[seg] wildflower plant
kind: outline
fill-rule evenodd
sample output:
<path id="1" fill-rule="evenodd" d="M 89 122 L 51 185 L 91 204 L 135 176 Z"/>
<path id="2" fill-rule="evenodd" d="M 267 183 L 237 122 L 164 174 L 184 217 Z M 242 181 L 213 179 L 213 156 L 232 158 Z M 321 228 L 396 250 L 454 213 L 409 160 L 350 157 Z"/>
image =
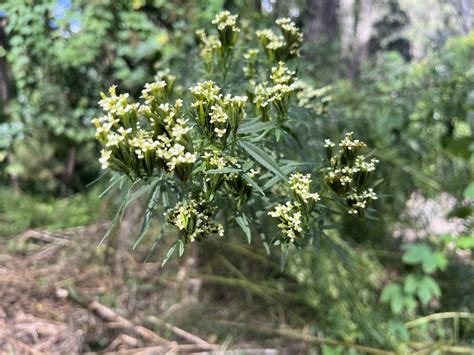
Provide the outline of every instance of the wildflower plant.
<path id="1" fill-rule="evenodd" d="M 326 227 L 325 220 L 332 218 L 326 205 L 335 199 L 344 198 L 349 213 L 362 217 L 369 202 L 377 197 L 368 186 L 368 179 L 375 168 L 375 160 L 367 161 L 360 151 L 366 145 L 347 134 L 341 143 L 339 155 L 333 155 L 333 143 L 327 142 L 327 167 L 324 171 L 324 181 L 320 177 L 321 166 L 294 155 L 288 141 L 296 135 L 293 128 L 304 123 L 302 118 L 291 110 L 298 105 L 313 118 L 323 114 L 330 100 L 324 91 L 318 91 L 297 79 L 297 68 L 289 61 L 299 56 L 303 35 L 290 19 L 280 19 L 275 22 L 281 33 L 277 35 L 270 29 L 260 30 L 249 44 L 241 38 L 237 15 L 225 11 L 216 15 L 212 22 L 215 27 L 212 31 L 198 30 L 196 36 L 205 73 L 186 91 L 176 90 L 181 79 L 167 71 L 159 72 L 153 82 L 145 84 L 140 97 L 135 101 L 126 93 L 118 94 L 114 85 L 99 103 L 105 114 L 93 120 L 97 138 L 102 146 L 100 161 L 102 168 L 114 171 L 110 186 L 126 186 L 123 202 L 105 238 L 109 235 L 131 201 L 148 193 L 149 200 L 141 230 L 134 247 L 143 240 L 154 216 L 178 232 L 178 237 L 166 256 L 165 263 L 177 248 L 181 256 L 187 244 L 225 235 L 227 230 L 234 227 L 240 228 L 250 243 L 252 235 L 259 234 L 264 246 L 281 245 L 285 257 L 289 244 L 300 248 L 312 242 Z M 157 213 L 159 204 L 164 209 Z"/>

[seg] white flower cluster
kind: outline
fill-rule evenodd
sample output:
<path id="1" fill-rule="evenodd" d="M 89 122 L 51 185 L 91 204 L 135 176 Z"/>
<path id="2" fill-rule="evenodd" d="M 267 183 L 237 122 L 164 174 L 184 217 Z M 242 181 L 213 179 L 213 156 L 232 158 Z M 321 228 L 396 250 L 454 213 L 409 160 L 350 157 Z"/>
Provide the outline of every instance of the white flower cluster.
<path id="1" fill-rule="evenodd" d="M 329 167 L 325 169 L 325 180 L 329 187 L 337 194 L 345 199 L 349 209 L 349 213 L 354 215 L 363 216 L 365 210 L 369 201 L 377 199 L 375 192 L 371 189 L 366 189 L 369 178 L 373 171 L 375 171 L 378 160 L 373 158 L 369 162 L 364 155 L 359 154 L 361 149 L 367 146 L 365 143 L 353 138 L 353 133 L 351 132 L 346 134 L 339 144 L 339 155 L 333 155 L 333 148 L 337 145 L 326 138 L 324 145 L 326 149 Z"/>
<path id="2" fill-rule="evenodd" d="M 300 47 L 303 40 L 303 35 L 292 21 L 288 18 L 282 18 L 275 21 L 280 28 L 281 34 L 277 35 L 270 29 L 266 29 L 257 31 L 256 35 L 260 42 L 269 60 L 275 62 L 286 60 L 299 56 Z"/>
<path id="3" fill-rule="evenodd" d="M 215 17 L 212 21 L 212 24 L 216 25 L 219 31 L 223 31 L 228 28 L 231 28 L 233 31 L 240 32 L 240 29 L 236 26 L 238 15 L 233 15 L 228 11 L 220 11 Z"/>
<path id="4" fill-rule="evenodd" d="M 297 80 L 295 84 L 297 91 L 296 95 L 298 102 L 298 106 L 306 108 L 312 110 L 320 115 L 327 112 L 328 106 L 332 99 L 330 94 L 331 86 L 322 87 L 317 89 L 302 80 Z"/>
<path id="5" fill-rule="evenodd" d="M 196 199 L 190 197 L 180 202 L 174 207 L 165 212 L 168 222 L 176 226 L 181 231 L 185 232 L 186 242 L 202 241 L 209 235 L 216 234 L 223 237 L 224 231 L 222 224 L 215 223 L 211 220 L 211 216 L 215 213 L 215 209 L 208 206 L 202 198 Z"/>
<path id="6" fill-rule="evenodd" d="M 256 35 L 258 39 L 259 39 L 266 50 L 276 51 L 285 47 L 286 43 L 285 38 L 281 35 L 277 35 L 270 29 L 263 29 L 265 30 L 260 30 L 256 31 Z"/>
<path id="7" fill-rule="evenodd" d="M 296 173 L 291 175 L 289 179 L 290 187 L 298 198 L 303 202 L 307 203 L 311 201 L 317 202 L 321 199 L 318 193 L 310 193 L 311 174 L 307 174 L 305 175 L 300 173 Z"/>
<path id="8" fill-rule="evenodd" d="M 236 158 L 228 155 L 223 155 L 218 149 L 213 151 L 204 153 L 203 159 L 206 163 L 206 167 L 210 169 L 222 169 L 228 167 L 235 167 L 239 168 L 241 166 L 239 165 Z"/>
<path id="9" fill-rule="evenodd" d="M 222 67 L 226 66 L 229 59 L 229 55 L 231 50 L 237 41 L 240 30 L 237 26 L 237 21 L 238 15 L 233 15 L 228 11 L 222 11 L 216 15 L 212 22 L 217 27 L 218 35 L 209 35 L 202 29 L 196 31 L 196 36 L 199 42 L 201 50 L 200 55 L 206 65 L 207 71 L 212 71 L 215 63 Z"/>
<path id="10" fill-rule="evenodd" d="M 167 84 L 164 80 L 161 80 L 150 83 L 146 83 L 141 93 L 142 93 L 142 97 L 145 101 L 146 105 L 152 105 L 153 103 L 157 103 L 162 101 L 165 97 L 164 96 L 165 92 L 164 88 L 165 88 Z"/>
<path id="11" fill-rule="evenodd" d="M 289 54 L 292 58 L 300 55 L 300 47 L 303 41 L 303 35 L 290 18 L 282 18 L 275 21 L 278 26 L 279 26 L 288 45 L 289 49 Z"/>
<path id="12" fill-rule="evenodd" d="M 223 96 L 220 92 L 220 88 L 212 81 L 201 82 L 190 88 L 191 92 L 196 100 L 190 105 L 194 108 L 196 121 L 205 135 L 212 139 L 216 137 L 222 141 L 225 142 L 229 134 L 232 132 L 236 134 L 241 121 L 245 116 L 245 107 L 247 100 L 247 96 L 233 96 L 229 95 Z"/>
<path id="13" fill-rule="evenodd" d="M 209 170 L 229 168 L 238 168 L 242 167 L 238 163 L 236 158 L 225 154 L 218 150 L 214 150 L 211 152 L 205 152 L 203 156 L 203 165 L 205 170 Z M 225 180 L 229 180 L 235 178 L 236 173 L 230 173 L 228 174 L 208 174 L 205 180 L 209 185 L 209 189 L 213 191 L 217 190 Z"/>
<path id="14" fill-rule="evenodd" d="M 231 171 L 231 172 L 211 174 L 207 174 L 205 179 L 204 190 L 209 193 L 209 195 L 213 197 L 215 192 L 223 186 L 226 190 L 225 194 L 234 196 L 237 207 L 239 207 L 249 199 L 252 191 L 252 187 L 242 175 L 241 173 Z M 225 154 L 219 150 L 207 151 L 203 156 L 201 168 L 205 171 L 229 168 L 234 169 L 241 169 L 242 167 L 236 158 Z M 253 177 L 257 174 L 256 170 L 251 169 L 247 174 L 248 176 Z"/>
<path id="15" fill-rule="evenodd" d="M 285 204 L 280 204 L 276 205 L 274 210 L 267 213 L 272 217 L 277 218 L 280 222 L 278 226 L 286 242 L 293 242 L 300 234 L 303 230 L 302 223 L 302 216 L 301 212 L 298 208 L 297 203 L 292 203 L 288 200 Z"/>
<path id="16" fill-rule="evenodd" d="M 214 58 L 218 55 L 219 52 L 222 47 L 222 43 L 216 35 L 209 35 L 202 29 L 196 30 L 196 36 L 199 42 L 200 48 L 200 55 L 203 60 L 206 64 L 208 70 L 211 70 L 214 62 Z"/>
<path id="17" fill-rule="evenodd" d="M 295 71 L 292 71 L 288 68 L 286 66 L 284 62 L 280 61 L 277 66 L 271 68 L 271 78 L 274 84 L 277 85 L 292 85 L 294 81 L 295 75 Z"/>
<path id="18" fill-rule="evenodd" d="M 290 188 L 293 192 L 295 198 L 294 202 L 288 201 L 284 204 L 278 204 L 273 211 L 268 212 L 271 217 L 277 218 L 280 222 L 278 226 L 281 232 L 285 242 L 293 242 L 297 236 L 301 235 L 303 231 L 304 218 L 307 218 L 313 209 L 314 208 L 314 204 L 320 200 L 319 194 L 310 192 L 311 174 L 294 173 L 289 178 L 289 182 Z"/>
<path id="19" fill-rule="evenodd" d="M 227 131 L 226 126 L 226 124 L 228 119 L 228 115 L 223 110 L 222 106 L 214 105 L 212 106 L 211 107 L 211 111 L 209 114 L 210 119 L 210 123 L 214 126 L 214 131 L 219 138 L 225 137 L 224 136 Z M 218 127 L 223 127 L 221 128 Z"/>
<path id="20" fill-rule="evenodd" d="M 171 174 L 179 166 L 183 166 L 183 170 L 189 170 L 189 165 L 194 163 L 198 157 L 189 150 L 189 133 L 191 129 L 180 114 L 182 100 L 176 100 L 173 106 L 163 101 L 167 96 L 166 92 L 167 82 L 162 80 L 156 82 L 146 84 L 142 92 L 143 104 L 133 103 L 128 102 L 128 94 L 117 95 L 115 85 L 109 89 L 109 96 L 104 95 L 100 103 L 106 114 L 102 117 L 93 119 L 96 129 L 96 136 L 104 147 L 99 160 L 103 169 L 110 168 L 121 172 L 133 177 L 148 177 L 152 175 L 155 167 L 161 167 Z M 185 171 L 178 171 L 178 176 L 184 178 Z M 139 121 L 140 117 L 143 124 L 143 129 Z"/>
<path id="21" fill-rule="evenodd" d="M 299 30 L 296 26 L 294 22 L 289 18 L 280 18 L 275 21 L 275 23 L 285 32 L 287 32 L 294 36 L 301 37 L 301 41 L 302 39 L 302 35 Z"/>
<path id="22" fill-rule="evenodd" d="M 255 92 L 254 101 L 257 111 L 262 115 L 262 119 L 267 120 L 271 119 L 270 107 L 273 106 L 275 108 L 278 119 L 284 119 L 287 115 L 292 94 L 296 91 L 296 87 L 294 84 L 295 77 L 294 79 L 295 72 L 288 69 L 283 62 L 279 62 L 277 66 L 273 67 L 271 77 L 273 86 L 270 86 L 266 83 L 259 84 L 255 86 Z"/>
<path id="23" fill-rule="evenodd" d="M 250 48 L 245 52 L 243 56 L 245 60 L 245 64 L 243 69 L 244 73 L 247 78 L 253 78 L 256 76 L 257 70 L 256 66 L 257 64 L 257 59 L 259 51 L 258 49 L 254 48 Z"/>
<path id="24" fill-rule="evenodd" d="M 350 207 L 347 213 L 357 216 L 361 216 L 367 207 L 368 203 L 374 200 L 377 200 L 377 196 L 375 192 L 374 192 L 372 188 L 369 188 L 360 192 L 353 192 L 348 194 L 346 198 L 347 203 Z"/>

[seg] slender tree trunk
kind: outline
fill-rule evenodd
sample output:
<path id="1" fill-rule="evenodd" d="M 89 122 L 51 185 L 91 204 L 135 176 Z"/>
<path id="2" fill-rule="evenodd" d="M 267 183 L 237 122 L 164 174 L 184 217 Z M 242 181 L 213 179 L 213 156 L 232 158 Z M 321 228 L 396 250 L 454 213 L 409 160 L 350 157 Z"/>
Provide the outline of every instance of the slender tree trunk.
<path id="1" fill-rule="evenodd" d="M 368 57 L 368 46 L 373 30 L 373 25 L 379 14 L 378 11 L 377 2 L 373 0 L 341 0 L 341 28 L 342 50 L 341 54 L 349 69 L 348 75 L 354 83 L 359 77 L 361 64 Z"/>
<path id="2" fill-rule="evenodd" d="M 73 181 L 75 171 L 77 150 L 75 146 L 74 146 L 69 149 L 69 150 L 66 169 L 64 176 L 63 181 L 65 188 L 66 191 L 70 189 L 71 189 Z"/>
<path id="3" fill-rule="evenodd" d="M 339 27 L 339 19 L 338 12 L 340 4 L 339 0 L 306 0 L 305 28 L 306 38 L 312 46 L 313 45 L 322 41 L 326 41 L 331 42 L 337 39 Z"/>
<path id="4" fill-rule="evenodd" d="M 6 114 L 8 102 L 10 98 L 10 85 L 8 73 L 8 65 L 6 57 L 2 56 L 0 59 L 0 117 Z M 0 19 L 0 45 L 4 50 L 8 50 L 8 37 L 5 28 L 8 22 L 8 18 L 4 17 Z M 17 174 L 9 174 L 12 189 L 16 192 L 20 191 L 19 179 Z M 11 156 L 7 156 L 7 161 L 11 160 Z"/>
<path id="5" fill-rule="evenodd" d="M 7 61 L 5 56 L 0 57 L 0 101 L 6 102 L 9 98 L 9 85 L 8 74 Z M 5 29 L 6 24 L 7 26 L 7 18 L 0 18 L 0 47 L 6 50 L 8 46 L 8 40 L 7 35 Z"/>
<path id="6" fill-rule="evenodd" d="M 462 26 L 462 30 L 464 34 L 468 34 L 472 29 L 472 20 L 474 8 L 474 0 L 449 0 L 450 5 L 451 5 L 459 18 Z"/>

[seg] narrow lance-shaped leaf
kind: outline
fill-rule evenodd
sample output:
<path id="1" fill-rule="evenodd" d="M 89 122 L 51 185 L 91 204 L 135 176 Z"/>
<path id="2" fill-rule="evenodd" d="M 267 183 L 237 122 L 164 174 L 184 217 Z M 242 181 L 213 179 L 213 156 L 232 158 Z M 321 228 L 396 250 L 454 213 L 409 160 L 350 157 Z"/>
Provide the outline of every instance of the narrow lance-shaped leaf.
<path id="1" fill-rule="evenodd" d="M 170 248 L 167 253 L 163 261 L 161 266 L 163 267 L 167 262 L 175 251 L 177 247 L 178 243 L 178 241 L 176 241 Z"/>
<path id="2" fill-rule="evenodd" d="M 101 193 L 99 194 L 99 198 L 101 198 L 105 195 L 118 183 L 126 179 L 126 176 L 122 175 L 117 173 L 118 174 L 114 174 L 111 178 L 109 184 L 105 190 Z"/>
<path id="3" fill-rule="evenodd" d="M 132 248 L 135 249 L 143 239 L 150 226 L 152 220 L 153 214 L 155 210 L 159 200 L 161 191 L 161 187 L 158 182 L 154 185 L 154 189 L 149 201 L 141 228 L 140 232 Z"/>
<path id="4" fill-rule="evenodd" d="M 219 169 L 211 169 L 204 172 L 206 174 L 225 174 L 234 173 L 238 173 L 242 170 L 239 169 L 231 168 L 223 168 Z"/>
<path id="5" fill-rule="evenodd" d="M 144 260 L 144 263 L 148 262 L 148 261 L 156 248 L 159 244 L 162 238 L 163 234 L 163 228 L 161 228 L 160 232 L 155 238 L 155 240 L 147 255 Z"/>
<path id="6" fill-rule="evenodd" d="M 251 231 L 248 220 L 245 214 L 243 213 L 241 213 L 241 214 L 235 217 L 235 219 L 237 223 L 245 234 L 247 238 L 248 244 L 251 244 Z"/>
<path id="7" fill-rule="evenodd" d="M 103 244 L 103 243 L 111 233 L 119 222 L 123 217 L 125 211 L 130 201 L 130 194 L 135 184 L 134 182 L 127 190 L 123 198 L 120 206 L 111 222 L 111 224 L 107 230 L 103 237 L 99 243 L 99 246 Z"/>
<path id="8" fill-rule="evenodd" d="M 185 246 L 183 240 L 179 239 L 181 240 L 178 240 L 179 248 L 179 254 L 180 258 L 184 253 L 184 250 Z"/>
<path id="9" fill-rule="evenodd" d="M 277 123 L 276 121 L 272 121 L 268 122 L 251 122 L 248 124 L 243 125 L 239 128 L 238 133 L 241 134 L 257 133 L 258 132 L 272 129 L 272 128 L 276 127 Z"/>
<path id="10" fill-rule="evenodd" d="M 322 236 L 328 241 L 330 245 L 333 249 L 341 258 L 343 262 L 350 270 L 354 271 L 353 266 L 351 262 L 346 254 L 341 248 L 341 247 L 334 242 L 326 233 L 322 232 Z"/>
<path id="11" fill-rule="evenodd" d="M 145 185 L 143 186 L 132 194 L 133 187 L 140 181 L 134 181 L 127 191 L 118 210 L 104 236 L 100 242 L 99 247 L 104 242 L 119 223 L 122 219 L 125 212 L 129 204 L 138 198 L 144 195 L 151 187 L 150 185 Z"/>
<path id="12" fill-rule="evenodd" d="M 282 248 L 281 252 L 280 267 L 280 271 L 283 272 L 284 268 L 285 268 L 288 256 L 289 247 L 288 244 L 282 244 L 281 247 Z"/>
<path id="13" fill-rule="evenodd" d="M 287 176 L 282 172 L 280 168 L 271 156 L 269 155 L 260 148 L 249 142 L 243 141 L 238 142 L 241 146 L 255 161 L 263 166 L 286 182 Z"/>
<path id="14" fill-rule="evenodd" d="M 263 196 L 265 196 L 265 194 L 261 187 L 247 174 L 245 173 L 241 173 L 241 175 L 244 179 L 248 183 L 254 188 L 255 188 L 257 192 L 258 192 Z"/>

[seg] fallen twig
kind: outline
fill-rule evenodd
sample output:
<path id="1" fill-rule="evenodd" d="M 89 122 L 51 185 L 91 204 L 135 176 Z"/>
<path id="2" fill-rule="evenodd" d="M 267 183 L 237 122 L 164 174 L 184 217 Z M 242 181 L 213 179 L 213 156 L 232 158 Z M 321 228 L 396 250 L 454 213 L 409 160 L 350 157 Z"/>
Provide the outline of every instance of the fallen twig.
<path id="1" fill-rule="evenodd" d="M 21 353 L 24 354 L 40 355 L 44 355 L 44 353 L 35 349 L 32 347 L 22 342 L 17 340 L 12 337 L 7 337 L 7 342 L 14 346 L 14 350 L 21 350 Z"/>
<path id="2" fill-rule="evenodd" d="M 70 299 L 77 303 L 83 307 L 86 308 L 108 322 L 114 323 L 114 327 L 125 329 L 129 329 L 143 338 L 153 343 L 164 344 L 168 345 L 171 342 L 163 338 L 151 330 L 142 326 L 134 324 L 127 319 L 119 315 L 114 311 L 106 306 L 96 301 L 88 302 L 83 297 L 78 295 L 74 289 L 70 288 L 68 294 Z"/>
<path id="3" fill-rule="evenodd" d="M 197 345 L 204 347 L 208 350 L 218 349 L 220 348 L 218 345 L 212 344 L 197 336 L 180 328 L 165 322 L 153 316 L 148 316 L 147 320 L 153 323 L 157 323 L 158 325 L 162 325 L 173 332 L 176 335 Z"/>
<path id="4" fill-rule="evenodd" d="M 18 239 L 23 242 L 29 239 L 34 239 L 45 242 L 52 243 L 57 243 L 63 245 L 67 245 L 71 243 L 71 241 L 63 238 L 52 235 L 50 232 L 42 230 L 28 230 L 19 236 Z"/>
<path id="5" fill-rule="evenodd" d="M 473 319 L 474 321 L 474 315 L 473 313 L 465 312 L 444 312 L 440 313 L 437 313 L 433 314 L 410 321 L 406 323 L 405 324 L 407 328 L 411 328 L 419 325 L 433 321 L 448 319 L 462 318 L 469 319 Z"/>
<path id="6" fill-rule="evenodd" d="M 269 334 L 275 334 L 292 339 L 314 344 L 324 344 L 337 346 L 341 346 L 367 353 L 376 354 L 394 355 L 394 352 L 365 346 L 331 339 L 310 335 L 294 329 L 275 329 L 257 325 L 245 324 L 237 322 L 221 320 L 220 323 L 231 326 L 251 329 Z"/>

